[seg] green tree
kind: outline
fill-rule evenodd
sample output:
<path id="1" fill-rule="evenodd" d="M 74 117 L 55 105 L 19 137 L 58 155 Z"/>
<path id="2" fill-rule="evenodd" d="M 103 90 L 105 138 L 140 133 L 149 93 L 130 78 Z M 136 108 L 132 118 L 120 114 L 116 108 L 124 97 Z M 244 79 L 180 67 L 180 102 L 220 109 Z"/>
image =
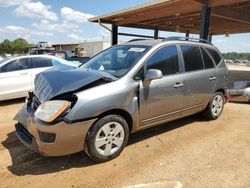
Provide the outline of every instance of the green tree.
<path id="1" fill-rule="evenodd" d="M 15 40 L 12 42 L 13 49 L 15 54 L 16 53 L 26 53 L 28 49 L 28 45 L 29 46 L 26 40 L 22 39 L 23 38 L 19 38 Z"/>
<path id="2" fill-rule="evenodd" d="M 7 39 L 5 39 L 0 45 L 1 53 L 0 51 L 1 55 L 3 53 L 12 53 L 12 46 L 11 41 L 10 41 Z"/>
<path id="3" fill-rule="evenodd" d="M 13 40 L 15 41 L 11 41 L 7 39 L 6 39 L 1 43 L 0 44 L 0 54 L 8 53 L 12 54 L 17 53 L 27 53 L 28 49 L 31 47 L 25 39 L 19 38 L 17 39 Z"/>

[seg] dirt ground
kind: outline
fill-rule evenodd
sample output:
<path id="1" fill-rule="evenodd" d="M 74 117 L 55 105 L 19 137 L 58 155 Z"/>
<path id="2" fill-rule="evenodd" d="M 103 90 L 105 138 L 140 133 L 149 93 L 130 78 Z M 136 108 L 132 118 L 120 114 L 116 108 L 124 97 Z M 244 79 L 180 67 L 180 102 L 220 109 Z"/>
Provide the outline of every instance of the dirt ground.
<path id="1" fill-rule="evenodd" d="M 230 103 L 226 104 L 224 112 L 220 119 L 213 121 L 208 121 L 196 115 L 163 125 L 132 135 L 129 144 L 118 158 L 106 163 L 100 164 L 94 164 L 82 153 L 72 155 L 63 157 L 47 158 L 31 151 L 24 146 L 18 141 L 14 131 L 14 122 L 12 119 L 15 114 L 22 105 L 22 100 L 17 100 L 6 103 L 0 103 L 0 188 L 13 187 L 42 187 L 112 187 L 167 187 L 171 188 L 192 187 L 226 187 L 250 187 L 250 108 L 249 104 L 242 104 Z"/>

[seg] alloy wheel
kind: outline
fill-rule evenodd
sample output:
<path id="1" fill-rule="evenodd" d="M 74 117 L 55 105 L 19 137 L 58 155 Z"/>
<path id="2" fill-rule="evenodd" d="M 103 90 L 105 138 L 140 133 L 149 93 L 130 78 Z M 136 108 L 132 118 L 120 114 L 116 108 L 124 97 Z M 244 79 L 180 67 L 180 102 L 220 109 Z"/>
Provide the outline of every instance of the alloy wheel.
<path id="1" fill-rule="evenodd" d="M 212 103 L 212 112 L 214 116 L 218 116 L 221 112 L 223 107 L 223 101 L 224 103 L 222 96 L 220 95 L 216 95 L 213 100 Z"/>
<path id="2" fill-rule="evenodd" d="M 105 156 L 109 156 L 113 154 L 118 151 L 121 147 L 124 141 L 124 129 L 120 123 L 116 122 L 110 122 L 105 124 L 104 124 L 98 132 L 95 139 L 95 146 L 98 153 Z"/>

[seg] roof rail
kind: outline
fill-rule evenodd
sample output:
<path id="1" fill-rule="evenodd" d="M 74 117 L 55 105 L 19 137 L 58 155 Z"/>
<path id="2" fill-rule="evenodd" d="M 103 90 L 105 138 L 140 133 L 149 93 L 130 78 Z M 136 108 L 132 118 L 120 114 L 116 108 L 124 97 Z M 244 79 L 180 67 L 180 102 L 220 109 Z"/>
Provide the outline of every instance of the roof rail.
<path id="1" fill-rule="evenodd" d="M 168 37 L 162 40 L 165 41 L 169 41 L 174 40 L 187 41 L 196 42 L 200 42 L 210 44 L 212 45 L 212 43 L 208 40 L 197 38 L 183 37 Z"/>
<path id="2" fill-rule="evenodd" d="M 132 42 L 139 41 L 148 40 L 146 39 L 139 38 L 135 39 L 132 39 L 126 42 Z"/>

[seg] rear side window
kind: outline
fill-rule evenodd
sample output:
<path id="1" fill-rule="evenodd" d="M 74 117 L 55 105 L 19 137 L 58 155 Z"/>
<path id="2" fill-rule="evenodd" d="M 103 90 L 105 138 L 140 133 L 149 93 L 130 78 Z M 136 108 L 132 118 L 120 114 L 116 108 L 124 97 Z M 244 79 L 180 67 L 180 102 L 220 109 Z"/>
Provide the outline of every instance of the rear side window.
<path id="1" fill-rule="evenodd" d="M 152 69 L 156 69 L 161 70 L 163 75 L 168 75 L 175 74 L 179 72 L 179 65 L 177 47 L 175 46 L 167 46 L 162 48 L 157 51 L 151 56 L 147 62 L 147 70 Z"/>
<path id="2" fill-rule="evenodd" d="M 199 70 L 204 69 L 201 55 L 200 48 L 195 46 L 182 45 L 181 48 L 181 50 L 183 54 L 184 61 L 185 67 L 185 71 L 187 72 Z"/>
<path id="3" fill-rule="evenodd" d="M 31 63 L 30 58 L 24 58 L 20 59 L 14 60 L 5 65 L 1 68 L 1 72 L 7 72 L 18 71 L 23 70 L 30 69 L 32 68 L 32 64 Z"/>
<path id="4" fill-rule="evenodd" d="M 48 67 L 52 66 L 52 60 L 48 58 L 42 57 L 35 57 L 34 59 L 33 57 L 33 62 L 34 68 Z"/>
<path id="5" fill-rule="evenodd" d="M 208 48 L 206 48 L 213 58 L 217 66 L 220 62 L 221 61 L 221 57 L 218 53 L 218 52 L 212 49 Z"/>
<path id="6" fill-rule="evenodd" d="M 202 47 L 201 49 L 202 53 L 204 62 L 205 69 L 214 68 L 214 65 L 212 60 L 207 53 Z"/>

